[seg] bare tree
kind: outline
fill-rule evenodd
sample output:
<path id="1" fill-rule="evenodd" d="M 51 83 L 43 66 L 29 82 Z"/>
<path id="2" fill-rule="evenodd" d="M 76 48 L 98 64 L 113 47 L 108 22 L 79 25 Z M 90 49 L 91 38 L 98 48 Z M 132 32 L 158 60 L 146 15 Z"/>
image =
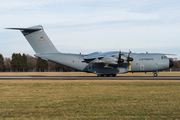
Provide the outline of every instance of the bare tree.
<path id="1" fill-rule="evenodd" d="M 5 71 L 8 72 L 12 72 L 11 59 L 9 58 L 5 58 L 4 61 L 5 67 Z"/>
<path id="2" fill-rule="evenodd" d="M 55 72 L 56 71 L 55 67 L 56 65 L 56 63 L 49 61 L 48 62 L 48 71 L 51 72 Z"/>
<path id="3" fill-rule="evenodd" d="M 2 54 L 0 54 L 0 72 L 3 72 L 5 67 L 4 62 L 4 58 Z"/>
<path id="4" fill-rule="evenodd" d="M 32 56 L 28 54 L 26 54 L 27 58 L 28 70 L 30 72 L 35 72 L 36 70 L 36 64 L 37 58 Z"/>

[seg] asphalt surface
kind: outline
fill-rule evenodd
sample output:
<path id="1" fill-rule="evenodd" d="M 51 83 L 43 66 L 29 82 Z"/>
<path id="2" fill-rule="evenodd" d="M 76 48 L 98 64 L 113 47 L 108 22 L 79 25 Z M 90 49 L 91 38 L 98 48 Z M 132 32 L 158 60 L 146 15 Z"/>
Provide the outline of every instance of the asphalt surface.
<path id="1" fill-rule="evenodd" d="M 35 79 L 42 80 L 46 79 L 44 80 L 180 80 L 180 76 L 156 76 L 158 77 L 150 76 L 123 76 L 109 77 L 105 77 L 89 76 L 0 76 L 0 80 L 7 80 L 18 79 L 23 80 L 27 79 L 31 80 Z"/>

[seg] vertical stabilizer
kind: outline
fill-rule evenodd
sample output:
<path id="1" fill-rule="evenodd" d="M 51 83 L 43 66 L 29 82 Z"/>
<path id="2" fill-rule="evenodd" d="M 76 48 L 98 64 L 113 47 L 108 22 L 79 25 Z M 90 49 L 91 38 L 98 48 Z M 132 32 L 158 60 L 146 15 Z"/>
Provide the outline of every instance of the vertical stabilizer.
<path id="1" fill-rule="evenodd" d="M 9 29 L 20 30 L 30 44 L 34 50 L 37 54 L 40 53 L 55 53 L 59 52 L 57 50 L 48 37 L 44 31 L 43 27 L 40 25 L 36 26 L 35 26 L 27 28 L 7 28 Z"/>

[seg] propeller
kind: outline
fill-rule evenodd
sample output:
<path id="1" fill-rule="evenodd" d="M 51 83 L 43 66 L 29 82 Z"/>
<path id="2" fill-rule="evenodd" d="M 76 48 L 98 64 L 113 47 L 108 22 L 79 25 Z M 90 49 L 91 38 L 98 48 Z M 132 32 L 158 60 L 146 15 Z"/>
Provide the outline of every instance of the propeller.
<path id="1" fill-rule="evenodd" d="M 129 49 L 128 58 L 127 56 L 127 61 L 133 61 L 133 58 L 131 57 L 130 56 L 131 51 Z"/>
<path id="2" fill-rule="evenodd" d="M 118 65 L 119 67 L 121 62 L 122 64 L 124 61 L 124 59 L 121 59 L 121 55 L 122 55 L 120 50 L 118 60 Z"/>

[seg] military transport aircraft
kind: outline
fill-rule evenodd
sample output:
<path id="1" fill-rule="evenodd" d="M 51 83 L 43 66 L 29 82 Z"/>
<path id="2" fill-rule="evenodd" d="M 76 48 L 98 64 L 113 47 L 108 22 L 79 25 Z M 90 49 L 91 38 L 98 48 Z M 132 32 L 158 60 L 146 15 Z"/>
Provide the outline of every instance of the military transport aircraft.
<path id="1" fill-rule="evenodd" d="M 90 54 L 76 54 L 64 53 L 58 52 L 44 31 L 43 27 L 40 25 L 36 26 L 35 26 L 27 28 L 8 28 L 6 29 L 20 30 L 25 37 L 36 53 L 35 56 L 40 58 L 67 66 L 81 71 L 86 72 L 97 74 L 97 76 L 103 77 L 104 76 L 111 76 L 115 77 L 117 75 L 115 74 L 120 74 L 130 72 L 152 72 L 156 78 L 158 72 L 169 68 L 173 66 L 174 64 L 165 54 L 153 53 L 154 54 L 148 53 L 131 53 L 131 51 L 127 52 L 115 51 L 100 53 L 102 52 L 94 52 Z"/>

